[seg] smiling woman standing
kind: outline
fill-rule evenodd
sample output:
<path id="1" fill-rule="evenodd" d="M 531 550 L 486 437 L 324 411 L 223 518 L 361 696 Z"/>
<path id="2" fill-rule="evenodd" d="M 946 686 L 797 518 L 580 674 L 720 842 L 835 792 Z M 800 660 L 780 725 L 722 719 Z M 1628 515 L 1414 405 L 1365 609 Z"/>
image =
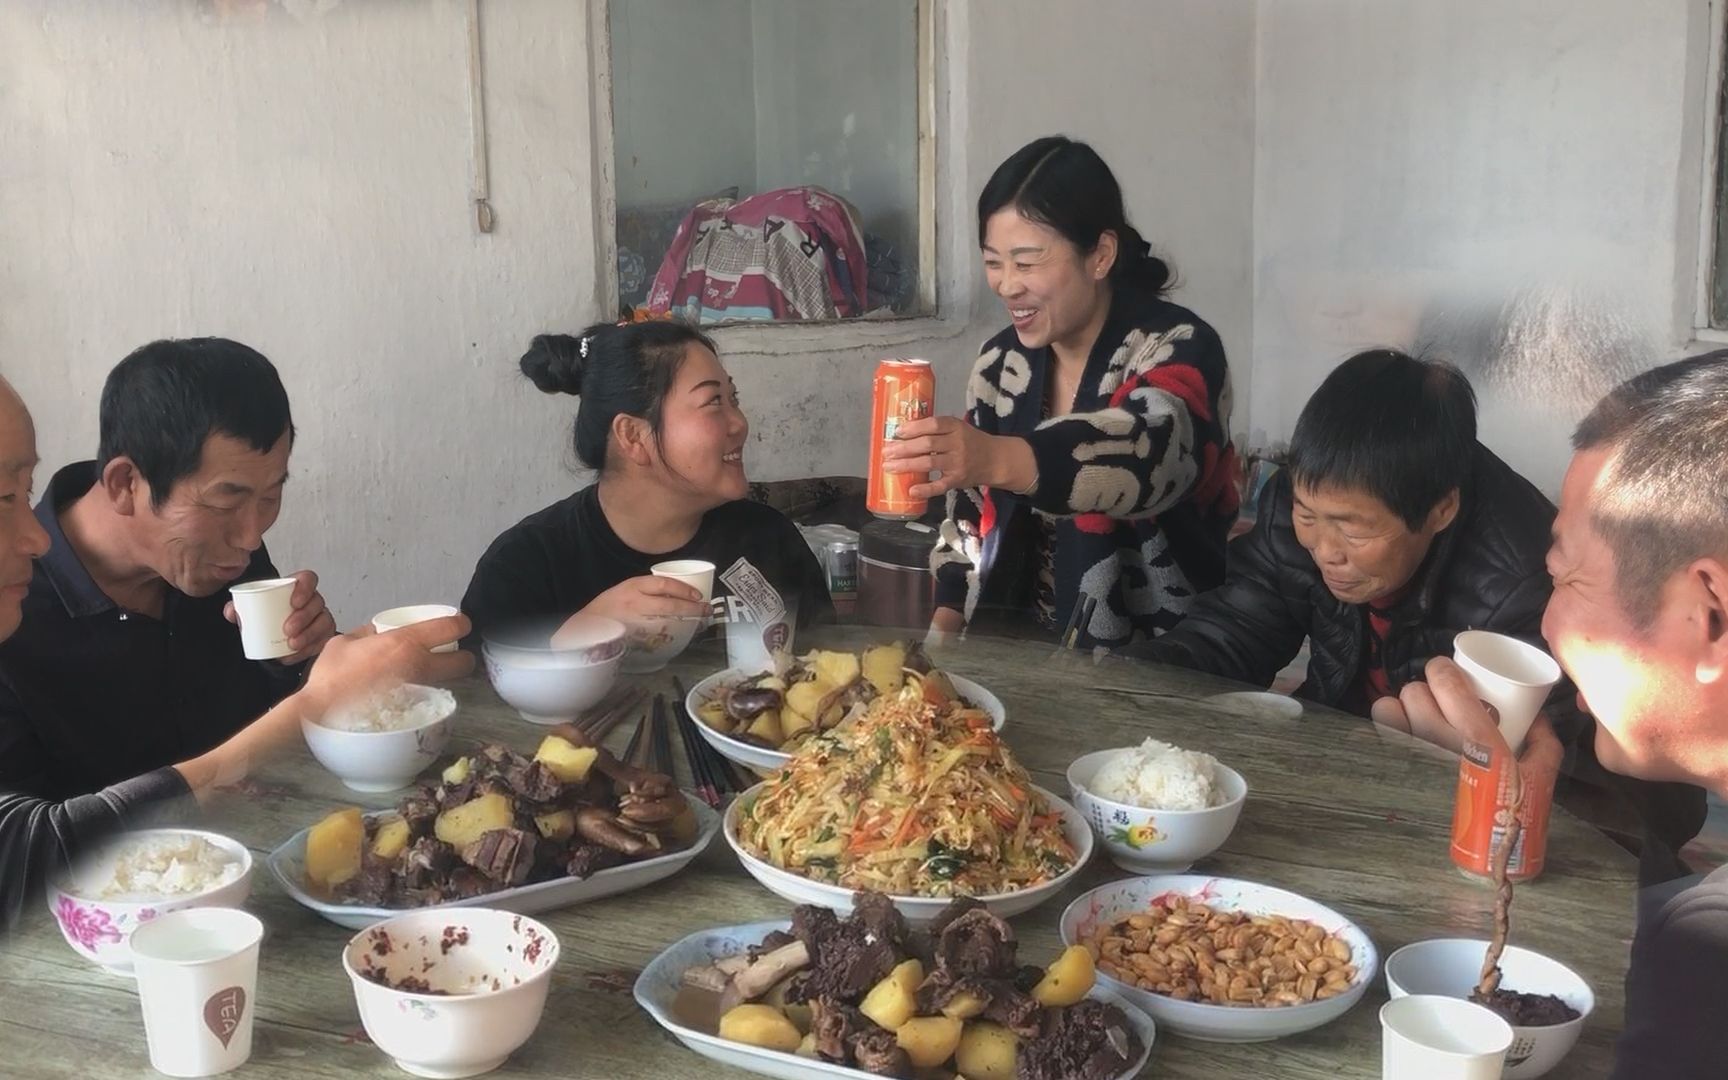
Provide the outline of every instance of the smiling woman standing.
<path id="1" fill-rule="evenodd" d="M 988 283 L 1007 308 L 1012 324 L 986 343 L 970 377 L 965 417 L 937 417 L 904 426 L 900 442 L 885 453 L 889 471 L 935 474 L 914 496 L 947 495 L 947 512 L 933 562 L 936 578 L 935 631 L 953 632 L 968 624 L 1058 630 L 1085 597 L 1098 601 L 1079 641 L 1112 646 L 1161 633 L 1178 623 L 1195 595 L 1222 582 L 1226 537 L 1239 509 L 1229 432 L 1230 384 L 1224 351 L 1217 333 L 1195 314 L 1164 299 L 1172 273 L 1126 221 L 1121 191 L 1110 169 L 1090 146 L 1058 135 L 1030 142 L 998 167 L 978 200 L 979 237 Z"/>
<path id="2" fill-rule="evenodd" d="M 542 391 L 580 396 L 572 441 L 579 463 L 599 474 L 597 482 L 529 516 L 500 535 L 481 557 L 461 606 L 474 625 L 470 648 L 489 632 L 558 623 L 582 611 L 639 626 L 655 618 L 704 617 L 709 611 L 695 587 L 649 573 L 656 562 L 687 559 L 710 561 L 722 572 L 743 559 L 776 589 L 800 625 L 833 614 L 824 573 L 793 523 L 770 507 L 749 501 L 743 454 L 750 430 L 734 386 L 706 335 L 683 323 L 660 321 L 625 326 L 595 325 L 578 336 L 538 335 L 520 361 L 521 371 Z M 717 577 L 715 596 L 729 591 Z"/>

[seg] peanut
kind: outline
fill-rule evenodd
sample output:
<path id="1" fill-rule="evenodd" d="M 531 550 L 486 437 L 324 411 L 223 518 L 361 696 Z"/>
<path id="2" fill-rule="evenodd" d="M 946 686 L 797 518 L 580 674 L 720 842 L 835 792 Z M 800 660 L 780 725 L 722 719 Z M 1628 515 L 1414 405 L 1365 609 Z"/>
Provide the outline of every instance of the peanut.
<path id="1" fill-rule="evenodd" d="M 1085 946 L 1099 959 L 1099 969 L 1110 977 L 1174 999 L 1240 1007 L 1282 1007 L 1333 998 L 1350 990 L 1359 976 L 1348 943 L 1311 922 L 1278 916 L 1251 916 L 1173 897 L 1099 930 Z"/>

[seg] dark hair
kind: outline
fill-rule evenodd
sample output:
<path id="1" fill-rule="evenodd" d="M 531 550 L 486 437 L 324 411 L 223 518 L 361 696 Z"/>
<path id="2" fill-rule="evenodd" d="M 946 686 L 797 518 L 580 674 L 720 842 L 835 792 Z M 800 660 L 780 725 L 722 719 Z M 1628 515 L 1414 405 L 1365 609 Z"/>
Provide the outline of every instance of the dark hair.
<path id="1" fill-rule="evenodd" d="M 1442 361 L 1419 359 L 1395 350 L 1376 349 L 1354 355 L 1329 374 L 1303 408 L 1292 436 L 1288 462 L 1293 482 L 1307 488 L 1327 486 L 1364 491 L 1381 501 L 1413 530 L 1421 530 L 1430 512 L 1453 490 L 1462 488 L 1471 468 L 1476 434 L 1476 398 L 1467 378 L 1455 367 Z"/>
<path id="2" fill-rule="evenodd" d="M 999 165 L 986 184 L 978 200 L 979 245 L 984 246 L 988 220 L 1005 207 L 1015 208 L 1026 218 L 1054 229 L 1085 253 L 1092 251 L 1105 231 L 1116 233 L 1118 251 L 1109 276 L 1113 283 L 1130 283 L 1159 295 L 1172 288 L 1173 271 L 1167 262 L 1152 255 L 1150 247 L 1127 221 L 1121 189 L 1110 168 L 1090 145 L 1064 136 L 1047 136 L 1027 144 Z"/>
<path id="3" fill-rule="evenodd" d="M 658 320 L 627 325 L 595 324 L 578 335 L 546 334 L 536 336 L 520 360 L 520 369 L 542 392 L 578 395 L 581 399 L 574 425 L 573 442 L 578 461 L 591 470 L 603 470 L 613 419 L 622 414 L 646 420 L 658 440 L 661 428 L 662 406 L 685 359 L 688 346 L 697 343 L 717 353 L 713 340 L 687 323 Z"/>
<path id="4" fill-rule="evenodd" d="M 237 439 L 259 453 L 267 452 L 286 434 L 292 443 L 294 432 L 287 394 L 273 365 L 255 349 L 222 337 L 154 341 L 132 352 L 109 373 L 100 398 L 97 471 L 119 456 L 129 458 L 152 488 L 152 506 L 160 509 L 177 481 L 198 471 L 206 439 L 218 434 Z"/>
<path id="5" fill-rule="evenodd" d="M 1574 431 L 1573 446 L 1578 451 L 1606 448 L 1612 451 L 1597 484 L 1590 517 L 1613 551 L 1620 604 L 1641 629 L 1649 626 L 1659 608 L 1662 589 L 1672 575 L 1694 559 L 1728 551 L 1728 349 L 1658 366 L 1624 382 L 1597 404 Z"/>

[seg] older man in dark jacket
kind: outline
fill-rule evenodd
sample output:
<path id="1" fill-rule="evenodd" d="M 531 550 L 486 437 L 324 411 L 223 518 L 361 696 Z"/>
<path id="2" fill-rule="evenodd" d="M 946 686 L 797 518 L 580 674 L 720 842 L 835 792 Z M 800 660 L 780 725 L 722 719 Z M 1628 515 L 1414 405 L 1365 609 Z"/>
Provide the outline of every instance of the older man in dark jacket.
<path id="1" fill-rule="evenodd" d="M 1470 628 L 1498 631 L 1542 646 L 1541 619 L 1552 588 L 1545 564 L 1556 509 L 1538 490 L 1476 440 L 1475 398 L 1457 369 L 1386 349 L 1352 356 L 1329 375 L 1302 411 L 1292 441 L 1289 463 L 1261 494 L 1255 527 L 1230 545 L 1225 584 L 1200 599 L 1177 628 L 1127 652 L 1264 686 L 1309 643 L 1308 675 L 1297 696 L 1354 712 L 1442 744 L 1455 737 L 1443 724 L 1430 731 L 1400 708 L 1396 695 L 1436 656 L 1451 656 L 1455 634 Z M 1564 690 L 1550 708 L 1569 753 L 1568 773 L 1583 797 L 1625 798 L 1661 844 L 1646 852 L 1646 876 L 1663 877 L 1679 871 L 1672 855 L 1703 823 L 1704 805 L 1700 788 L 1613 779 L 1595 763 L 1581 720 Z"/>

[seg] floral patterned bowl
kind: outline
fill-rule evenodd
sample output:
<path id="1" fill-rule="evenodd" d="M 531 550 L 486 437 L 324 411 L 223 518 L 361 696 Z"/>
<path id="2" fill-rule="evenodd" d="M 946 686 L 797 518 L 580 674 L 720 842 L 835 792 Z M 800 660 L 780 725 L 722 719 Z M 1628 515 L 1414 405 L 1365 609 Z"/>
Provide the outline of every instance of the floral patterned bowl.
<path id="1" fill-rule="evenodd" d="M 532 1036 L 540 1022 L 560 950 L 558 939 L 547 927 L 530 917 L 487 907 L 417 911 L 380 922 L 354 935 L 343 952 L 343 965 L 351 979 L 362 1023 L 369 1039 L 408 1073 L 423 1077 L 450 1078 L 473 1076 L 497 1068 Z"/>
<path id="2" fill-rule="evenodd" d="M 1170 810 L 1150 809 L 1105 799 L 1090 792 L 1086 786 L 1108 760 L 1129 750 L 1125 748 L 1089 753 L 1070 764 L 1067 775 L 1075 806 L 1092 826 L 1105 853 L 1121 868 L 1135 874 L 1180 873 L 1221 847 L 1236 826 L 1247 796 L 1247 783 L 1237 771 L 1218 764 L 1220 785 L 1226 797 L 1224 804 L 1200 810 Z"/>
<path id="3" fill-rule="evenodd" d="M 110 865 L 128 843 L 188 836 L 198 837 L 217 847 L 241 866 L 241 872 L 235 880 L 200 892 L 154 898 L 99 898 L 84 883 L 103 880 L 108 876 L 100 862 L 83 862 L 70 877 L 63 874 L 50 879 L 46 889 L 48 906 L 68 944 L 81 955 L 116 975 L 133 975 L 133 959 L 129 942 L 133 929 L 171 911 L 197 907 L 241 907 L 249 896 L 253 863 L 250 852 L 239 842 L 215 833 L 186 829 L 164 828 L 129 832 L 121 843 L 105 848 L 96 858 Z"/>

